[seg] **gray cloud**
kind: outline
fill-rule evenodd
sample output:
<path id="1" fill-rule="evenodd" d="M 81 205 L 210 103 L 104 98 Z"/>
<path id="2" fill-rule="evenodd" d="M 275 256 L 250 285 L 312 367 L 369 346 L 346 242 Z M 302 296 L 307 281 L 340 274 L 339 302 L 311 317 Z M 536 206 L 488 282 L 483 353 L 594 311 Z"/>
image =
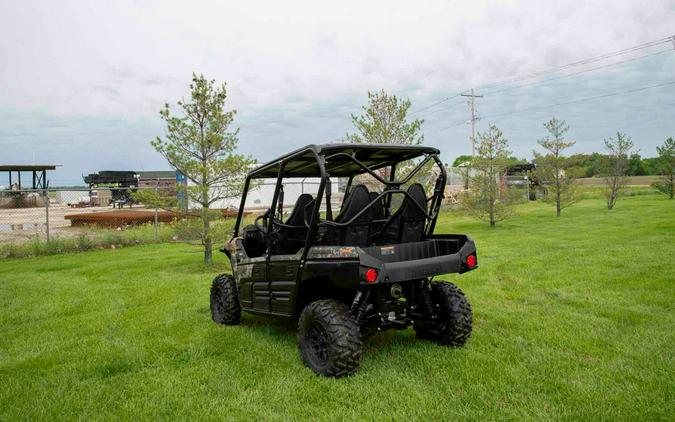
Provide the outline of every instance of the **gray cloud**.
<path id="1" fill-rule="evenodd" d="M 239 111 L 235 126 L 240 127 L 241 150 L 263 160 L 306 143 L 339 140 L 350 127 L 349 113 L 358 113 L 368 90 L 384 89 L 412 99 L 415 110 L 469 87 L 555 66 L 671 35 L 675 14 L 673 2 L 658 0 L 646 4 L 632 1 L 574 2 L 384 2 L 292 3 L 284 2 L 219 4 L 148 1 L 144 2 L 0 1 L 0 161 L 28 161 L 37 149 L 44 160 L 68 163 L 59 173 L 66 179 L 79 177 L 79 173 L 104 168 L 161 168 L 166 165 L 147 143 L 164 130 L 157 113 L 165 102 L 173 103 L 185 94 L 192 70 L 228 83 L 230 106 Z M 541 110 L 494 118 L 510 138 L 515 153 L 528 156 L 541 132 L 541 122 L 554 114 L 569 120 L 580 151 L 599 149 L 602 140 L 618 128 L 632 134 L 646 155 L 653 153 L 653 146 L 675 131 L 672 115 L 674 87 L 555 108 L 543 108 L 548 104 L 675 79 L 674 52 L 618 67 L 488 96 L 478 102 L 482 116 L 541 105 Z M 425 117 L 426 142 L 441 148 L 447 161 L 468 150 L 467 105 L 453 101 L 414 117 Z"/>

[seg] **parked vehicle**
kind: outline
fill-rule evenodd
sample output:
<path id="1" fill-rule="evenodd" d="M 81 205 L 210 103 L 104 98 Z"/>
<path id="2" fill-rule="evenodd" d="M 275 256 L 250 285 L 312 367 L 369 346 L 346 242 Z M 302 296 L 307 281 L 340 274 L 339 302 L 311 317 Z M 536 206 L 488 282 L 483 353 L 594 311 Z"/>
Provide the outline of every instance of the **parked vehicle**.
<path id="1" fill-rule="evenodd" d="M 461 346 L 469 339 L 472 327 L 472 310 L 463 292 L 452 283 L 435 279 L 438 275 L 471 271 L 478 267 L 476 249 L 473 241 L 464 234 L 434 234 L 446 182 L 446 174 L 437 149 L 429 147 L 362 144 L 308 145 L 250 171 L 246 180 L 233 237 L 222 250 L 230 258 L 233 274 L 222 274 L 214 279 L 211 288 L 211 311 L 214 322 L 231 325 L 239 324 L 242 310 L 252 313 L 298 319 L 297 340 L 304 363 L 320 375 L 340 377 L 354 373 L 362 360 L 362 339 L 371 333 L 387 329 L 404 329 L 412 325 L 418 336 L 445 346 Z M 272 206 L 252 224 L 242 228 L 246 196 L 255 179 L 277 177 Z M 299 197 L 287 218 L 283 217 L 283 184 L 288 178 L 320 177 L 317 195 L 304 194 Z M 335 218 L 331 207 L 331 178 L 348 177 L 344 200 Z M 437 177 L 428 184 L 429 195 L 415 179 L 428 164 L 435 165 Z M 376 191 L 353 181 L 368 173 L 384 188 Z"/>

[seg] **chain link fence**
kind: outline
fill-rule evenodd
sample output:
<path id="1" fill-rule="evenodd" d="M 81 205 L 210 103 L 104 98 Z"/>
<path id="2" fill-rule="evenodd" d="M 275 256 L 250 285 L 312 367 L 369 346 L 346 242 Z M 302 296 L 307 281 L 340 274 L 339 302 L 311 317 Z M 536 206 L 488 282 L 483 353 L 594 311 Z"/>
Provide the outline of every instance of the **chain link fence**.
<path id="1" fill-rule="evenodd" d="M 79 242 L 82 248 L 89 248 L 94 240 L 108 237 L 107 245 L 135 243 L 166 242 L 179 240 L 194 241 L 189 230 L 180 230 L 181 224 L 198 214 L 195 204 L 187 204 L 175 187 L 166 187 L 158 183 L 154 186 L 142 186 L 129 188 L 109 187 L 89 188 L 85 187 L 55 188 L 32 190 L 0 190 L 0 255 L 4 255 L 2 250 L 6 245 L 71 242 L 70 246 L 63 249 L 73 249 L 72 242 Z M 276 184 L 276 180 L 263 180 L 257 188 L 248 194 L 244 213 L 252 219 L 270 206 Z M 309 193 L 315 197 L 319 187 L 318 178 L 284 180 L 284 214 L 288 216 L 300 194 Z M 231 234 L 232 221 L 240 204 L 238 197 L 214 203 L 219 235 L 224 239 Z M 454 195 L 467 189 L 468 178 L 471 170 L 466 167 L 447 168 L 446 203 L 455 203 Z M 333 181 L 331 201 L 331 209 L 337 214 L 342 203 L 346 181 L 341 178 Z M 163 210 L 161 205 L 149 205 L 145 198 L 171 198 L 174 206 Z M 326 212 L 325 203 L 322 203 L 321 211 Z M 145 192 L 155 195 L 140 195 Z"/>
<path id="2" fill-rule="evenodd" d="M 35 190 L 0 190 L 0 245 L 46 243 L 64 241 L 78 241 L 86 245 L 97 238 L 109 237 L 111 244 L 131 242 L 140 243 L 182 240 L 195 241 L 194 232 L 185 228 L 191 224 L 180 224 L 200 214 L 195 204 L 186 204 L 183 192 L 177 192 L 175 187 L 147 186 L 128 188 L 88 188 L 84 187 L 62 188 L 51 188 Z M 240 197 L 215 202 L 212 207 L 220 237 L 225 238 L 231 234 L 230 227 L 240 203 Z M 257 215 L 269 207 L 276 183 L 265 181 L 249 194 L 245 208 L 246 214 Z M 284 212 L 288 214 L 301 194 L 306 193 L 315 194 L 318 189 L 318 180 L 291 180 L 285 184 Z M 333 209 L 339 209 L 343 197 L 336 182 L 331 202 Z M 160 205 L 149 205 L 143 202 L 155 203 L 157 198 L 171 199 L 172 206 L 165 209 Z M 142 195 L 148 193 L 155 195 Z"/>
<path id="3" fill-rule="evenodd" d="M 80 187 L 31 190 L 0 190 L 0 243 L 8 243 L 30 241 L 47 241 L 55 239 L 99 235 L 107 230 L 124 230 L 131 227 L 152 226 L 152 238 L 159 241 L 157 231 L 161 225 L 185 216 L 186 209 L 183 213 L 149 206 L 133 198 L 137 192 L 150 191 L 165 197 L 181 198 L 174 188 L 146 186 L 130 188 L 92 188 Z M 319 183 L 317 178 L 284 181 L 285 196 L 283 205 L 286 212 L 290 212 L 298 197 L 304 193 L 317 194 Z M 276 182 L 265 180 L 253 191 L 249 193 L 245 209 L 250 213 L 262 212 L 270 206 Z M 447 191 L 460 191 L 465 188 L 468 168 L 448 168 Z M 331 208 L 338 211 L 342 202 L 346 180 L 335 180 L 332 191 Z M 240 206 L 239 197 L 216 202 L 212 207 L 223 211 L 223 217 L 232 217 L 234 210 Z"/>
<path id="4" fill-rule="evenodd" d="M 30 239 L 48 238 L 48 222 L 49 218 L 48 199 L 48 192 L 44 191 L 10 190 L 0 191 L 0 243 Z"/>
<path id="5" fill-rule="evenodd" d="M 126 189 L 104 188 L 91 189 L 85 188 L 71 188 L 53 189 L 36 190 L 0 190 L 0 243 L 7 243 L 29 241 L 48 241 L 56 239 L 99 234 L 106 229 L 122 229 L 133 226 L 152 224 L 156 228 L 159 223 L 172 221 L 176 215 L 172 212 L 148 207 L 131 199 L 131 192 L 146 189 L 157 191 L 157 188 L 142 188 Z"/>

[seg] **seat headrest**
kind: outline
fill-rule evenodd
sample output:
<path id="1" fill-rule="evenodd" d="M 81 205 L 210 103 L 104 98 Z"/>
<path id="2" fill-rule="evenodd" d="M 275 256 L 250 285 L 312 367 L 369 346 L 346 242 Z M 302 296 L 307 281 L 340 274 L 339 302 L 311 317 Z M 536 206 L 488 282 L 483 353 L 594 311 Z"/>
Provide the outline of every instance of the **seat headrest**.
<path id="1" fill-rule="evenodd" d="M 422 220 L 426 218 L 425 212 L 421 211 L 427 209 L 426 194 L 421 184 L 417 183 L 410 185 L 407 192 L 410 196 L 406 196 L 401 206 L 401 212 L 403 220 Z M 412 201 L 413 200 L 418 203 L 422 208 L 417 207 Z"/>
<path id="2" fill-rule="evenodd" d="M 367 188 L 363 185 L 355 185 L 352 189 L 344 203 L 340 213 L 335 219 L 336 222 L 344 222 L 349 220 L 366 207 L 370 202 L 370 196 Z M 357 222 L 370 221 L 373 217 L 373 211 L 371 206 L 355 221 Z"/>
<path id="3" fill-rule="evenodd" d="M 304 193 L 299 196 L 291 213 L 285 223 L 285 224 L 295 226 L 300 226 L 305 224 L 304 219 L 305 207 L 313 201 L 314 199 L 312 195 L 307 193 Z"/>

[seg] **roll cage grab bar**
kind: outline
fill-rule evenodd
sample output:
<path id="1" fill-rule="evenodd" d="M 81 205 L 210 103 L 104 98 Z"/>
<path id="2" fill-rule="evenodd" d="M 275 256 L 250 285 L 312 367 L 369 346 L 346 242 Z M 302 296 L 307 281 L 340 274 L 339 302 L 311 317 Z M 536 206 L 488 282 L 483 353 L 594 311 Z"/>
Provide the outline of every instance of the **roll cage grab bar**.
<path id="1" fill-rule="evenodd" d="M 395 194 L 402 194 L 409 198 L 414 205 L 423 212 L 425 217 L 429 222 L 425 231 L 427 235 L 433 232 L 443 196 L 443 190 L 447 180 L 447 173 L 437 153 L 426 153 L 425 157 L 404 179 L 399 181 L 394 179 L 394 173 L 396 169 L 396 162 L 385 164 L 382 168 L 391 167 L 393 171 L 390 176 L 390 180 L 386 180 L 355 157 L 344 152 L 336 153 L 326 157 L 319 155 L 314 148 L 306 148 L 296 152 L 293 156 L 287 157 L 279 162 L 279 170 L 271 209 L 273 215 L 277 202 L 286 164 L 295 156 L 310 152 L 316 160 L 319 170 L 320 182 L 316 198 L 323 198 L 329 175 L 326 170 L 325 161 L 337 157 L 346 157 L 385 186 L 385 190 L 381 193 L 348 221 L 341 223 L 327 220 L 317 223 L 317 219 L 320 219 L 320 212 L 321 200 L 315 200 L 309 223 L 303 227 L 309 227 L 301 260 L 305 261 L 308 251 L 308 246 L 312 245 L 319 225 L 326 226 L 342 227 L 351 224 L 371 207 L 383 198 L 387 196 L 387 209 L 391 203 L 391 197 Z M 432 196 L 431 212 L 427 212 L 426 206 L 419 204 L 407 191 L 401 190 L 400 186 L 409 182 L 431 159 L 435 162 L 441 171 Z M 238 235 L 250 182 L 255 173 L 248 175 L 245 181 L 243 192 L 237 218 L 233 232 L 232 240 Z M 284 227 L 294 228 L 303 226 L 293 226 L 275 222 L 272 214 L 270 219 L 268 232 L 274 224 Z"/>
<path id="2" fill-rule="evenodd" d="M 325 220 L 318 222 L 319 226 L 326 226 L 343 227 L 351 224 L 382 198 L 386 196 L 401 193 L 408 197 L 416 207 L 422 211 L 426 219 L 430 220 L 434 218 L 434 215 L 427 213 L 426 209 L 419 204 L 408 192 L 400 189 L 390 189 L 380 194 L 350 219 L 348 221 L 340 223 L 329 220 Z M 305 225 L 291 225 L 276 221 L 274 225 L 285 228 L 302 228 L 309 227 L 309 223 L 305 222 Z M 315 205 L 311 203 L 306 206 Z"/>

